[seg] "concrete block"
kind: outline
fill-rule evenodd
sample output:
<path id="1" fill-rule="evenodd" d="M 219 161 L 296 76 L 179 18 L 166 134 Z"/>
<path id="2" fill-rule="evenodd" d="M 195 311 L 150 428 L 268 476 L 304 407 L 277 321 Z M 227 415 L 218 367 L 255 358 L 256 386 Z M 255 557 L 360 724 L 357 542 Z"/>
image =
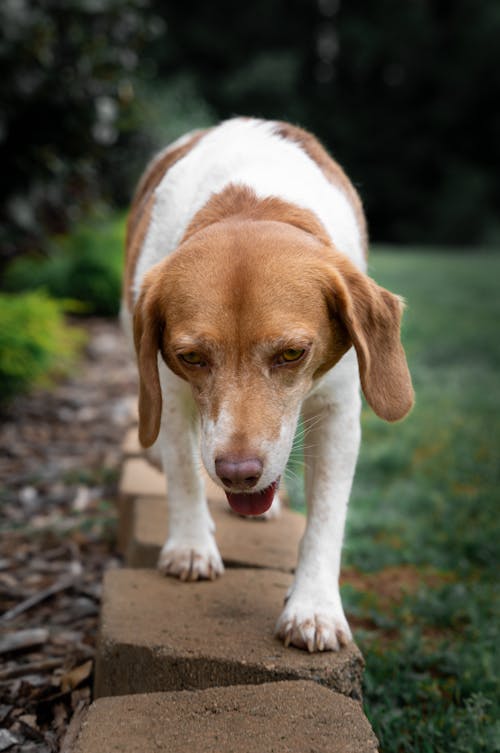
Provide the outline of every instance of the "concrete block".
<path id="1" fill-rule="evenodd" d="M 137 396 L 129 396 L 126 400 L 126 405 L 128 417 L 130 422 L 137 424 L 139 420 L 138 400 Z"/>
<path id="2" fill-rule="evenodd" d="M 134 502 L 140 496 L 161 498 L 165 499 L 165 495 L 167 491 L 167 481 L 164 474 L 144 456 L 135 456 L 131 453 L 123 464 L 119 486 L 118 506 L 119 510 L 118 541 L 118 547 L 121 552 L 126 552 L 131 538 L 134 514 Z M 216 499 L 225 499 L 224 492 L 205 474 L 204 478 L 207 496 Z M 132 450 L 132 442 L 128 448 Z"/>
<path id="3" fill-rule="evenodd" d="M 377 753 L 377 741 L 359 703 L 311 682 L 296 681 L 267 684 L 214 688 L 205 690 L 125 696 L 100 699 L 93 703 L 79 735 L 74 753 L 156 753 L 161 750 L 171 753 L 261 753 L 265 751 L 280 753 L 303 753 L 307 751 L 335 753 Z"/>
<path id="4" fill-rule="evenodd" d="M 132 531 L 134 504 L 136 497 L 142 494 L 159 497 L 165 496 L 167 488 L 166 480 L 164 474 L 144 459 L 140 457 L 130 457 L 123 463 L 119 485 L 118 505 L 119 515 L 117 538 L 118 549 L 122 552 L 126 552 Z"/>
<path id="5" fill-rule="evenodd" d="M 216 527 L 216 537 L 222 557 L 227 566 L 263 567 L 291 572 L 295 568 L 298 554 L 298 545 L 305 527 L 305 516 L 283 507 L 279 517 L 267 520 L 240 517 L 232 512 L 223 493 L 214 498 L 208 488 L 209 505 Z M 159 552 L 166 539 L 168 531 L 168 504 L 166 498 L 152 497 L 141 497 L 136 500 L 134 506 L 134 520 L 126 554 L 127 564 L 131 567 L 156 567 Z"/>
<path id="6" fill-rule="evenodd" d="M 167 481 L 164 473 L 148 460 L 147 456 L 139 457 L 131 456 L 123 463 L 121 476 L 119 484 L 119 493 L 121 498 L 136 498 L 140 496 L 152 497 L 150 496 L 164 497 L 167 491 Z M 222 489 L 211 480 L 207 473 L 203 473 L 203 476 L 207 497 L 213 499 L 225 499 L 225 495 Z"/>
<path id="7" fill-rule="evenodd" d="M 258 684 L 293 679 L 313 680 L 345 695 L 360 699 L 363 658 L 353 643 L 339 652 L 310 653 L 292 647 L 286 648 L 274 635 L 274 628 L 292 577 L 288 574 L 270 570 L 232 569 L 214 582 L 183 583 L 173 578 L 165 578 L 155 571 L 124 569 L 108 571 L 105 578 L 100 638 L 96 664 L 96 697 L 149 692 L 194 689 L 241 684 Z"/>
<path id="8" fill-rule="evenodd" d="M 138 434 L 138 430 L 137 426 L 133 426 L 129 428 L 125 435 L 122 446 L 122 450 L 124 457 L 128 457 L 139 456 L 143 454 L 143 449 L 139 443 Z"/>
<path id="9" fill-rule="evenodd" d="M 130 457 L 124 462 L 119 487 L 119 493 L 121 497 L 130 497 L 134 498 L 140 495 L 153 496 L 164 496 L 166 492 L 167 488 L 166 480 L 164 474 L 145 459 L 141 457 Z"/>

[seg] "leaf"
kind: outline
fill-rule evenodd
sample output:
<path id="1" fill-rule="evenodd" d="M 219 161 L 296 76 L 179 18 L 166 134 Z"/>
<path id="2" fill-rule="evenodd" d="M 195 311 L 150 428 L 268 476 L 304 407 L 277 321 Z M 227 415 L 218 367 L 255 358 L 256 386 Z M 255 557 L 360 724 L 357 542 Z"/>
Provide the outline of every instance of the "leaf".
<path id="1" fill-rule="evenodd" d="M 93 664 L 93 660 L 89 660 L 71 670 L 61 678 L 61 690 L 64 692 L 69 692 L 77 687 L 87 679 L 89 678 L 92 672 Z"/>

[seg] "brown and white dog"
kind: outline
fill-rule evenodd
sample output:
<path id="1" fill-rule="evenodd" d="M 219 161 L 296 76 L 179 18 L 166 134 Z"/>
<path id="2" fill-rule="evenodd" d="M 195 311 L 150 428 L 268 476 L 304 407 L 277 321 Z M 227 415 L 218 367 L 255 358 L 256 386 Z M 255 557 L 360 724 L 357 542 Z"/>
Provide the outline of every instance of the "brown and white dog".
<path id="1" fill-rule="evenodd" d="M 287 462 L 300 414 L 307 432 L 305 464 L 308 516 L 294 581 L 275 631 L 285 642 L 312 651 L 335 650 L 352 639 L 337 587 L 346 511 L 360 442 L 360 382 L 368 403 L 379 416 L 391 422 L 403 417 L 412 407 L 413 391 L 400 336 L 401 300 L 366 277 L 366 227 L 359 196 L 341 169 L 309 133 L 285 123 L 237 118 L 208 130 L 189 133 L 158 155 L 148 167 L 137 189 L 128 223 L 127 258 L 122 318 L 136 349 L 140 380 L 139 433 L 143 447 L 157 446 L 169 482 L 169 535 L 160 555 L 159 570 L 182 580 L 212 579 L 224 572 L 199 470 L 199 451 L 209 476 L 225 490 L 231 508 L 243 515 L 263 515 L 271 506 Z"/>

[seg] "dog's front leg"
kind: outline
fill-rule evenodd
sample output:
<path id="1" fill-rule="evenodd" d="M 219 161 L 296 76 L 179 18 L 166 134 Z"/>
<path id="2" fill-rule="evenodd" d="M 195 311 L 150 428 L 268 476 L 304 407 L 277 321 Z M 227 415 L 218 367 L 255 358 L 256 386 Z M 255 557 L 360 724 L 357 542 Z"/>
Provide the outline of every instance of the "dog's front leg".
<path id="1" fill-rule="evenodd" d="M 162 573 L 178 577 L 182 580 L 214 579 L 225 571 L 214 537 L 215 526 L 208 510 L 203 483 L 200 473 L 201 467 L 198 445 L 198 413 L 192 397 L 190 387 L 182 380 L 164 367 L 160 365 L 160 375 L 163 397 L 163 406 L 160 433 L 157 442 L 168 484 L 168 536 L 159 556 L 158 567 Z"/>
<path id="2" fill-rule="evenodd" d="M 299 559 L 295 579 L 277 625 L 277 634 L 285 642 L 310 651 L 337 650 L 351 640 L 351 632 L 344 613 L 339 592 L 339 575 L 342 543 L 348 502 L 360 441 L 360 401 L 356 371 L 350 380 L 331 380 L 330 384 L 334 389 L 323 390 L 310 398 L 304 405 L 306 484 L 308 515 L 306 529 L 300 545 Z M 341 368 L 341 373 L 349 371 L 348 360 Z"/>

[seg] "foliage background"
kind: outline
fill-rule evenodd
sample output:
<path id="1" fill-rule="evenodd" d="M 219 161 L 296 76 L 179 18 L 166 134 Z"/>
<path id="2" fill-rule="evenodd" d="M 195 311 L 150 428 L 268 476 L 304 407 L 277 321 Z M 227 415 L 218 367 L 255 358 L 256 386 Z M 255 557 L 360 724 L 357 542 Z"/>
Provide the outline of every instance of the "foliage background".
<path id="1" fill-rule="evenodd" d="M 22 253 L 45 250 L 46 232 L 65 232 L 75 220 L 104 202 L 115 207 L 125 207 L 140 169 L 151 152 L 186 129 L 240 113 L 291 120 L 315 132 L 346 168 L 363 195 L 374 241 L 468 245 L 497 243 L 500 236 L 498 213 L 500 139 L 500 79 L 497 50 L 500 31 L 500 7 L 496 0 L 355 0 L 259 0 L 247 6 L 225 0 L 209 3 L 193 0 L 183 3 L 143 0 L 6 0 L 0 6 L 0 82 L 0 156 L 1 256 L 4 261 Z"/>

